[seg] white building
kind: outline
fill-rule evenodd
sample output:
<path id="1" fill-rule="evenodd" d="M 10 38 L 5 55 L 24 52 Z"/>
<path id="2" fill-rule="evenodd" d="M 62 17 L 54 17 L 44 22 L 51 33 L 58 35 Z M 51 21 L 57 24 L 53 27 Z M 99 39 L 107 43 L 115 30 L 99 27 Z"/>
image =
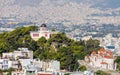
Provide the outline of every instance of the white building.
<path id="1" fill-rule="evenodd" d="M 13 52 L 6 53 L 2 53 L 2 58 L 15 58 L 13 59 L 22 58 L 28 58 L 33 59 L 33 51 L 28 50 L 28 48 L 17 48 L 19 49 Z"/>
<path id="2" fill-rule="evenodd" d="M 8 59 L 0 59 L 0 69 L 4 70 L 7 69 L 11 68 L 12 66 L 12 62 Z"/>
<path id="3" fill-rule="evenodd" d="M 49 65 L 47 69 L 47 71 L 53 71 L 51 72 L 55 71 L 53 72 L 58 71 L 59 73 L 60 69 L 60 62 L 56 60 L 52 60 L 47 64 Z"/>
<path id="4" fill-rule="evenodd" d="M 18 48 L 18 50 L 13 52 L 8 53 L 4 53 L 2 54 L 2 58 L 0 58 L 0 69 L 4 70 L 6 69 L 13 68 L 14 70 L 12 73 L 12 75 L 41 75 L 41 73 L 46 72 L 44 73 L 51 72 L 49 73 L 54 73 L 54 75 L 57 75 L 57 73 L 60 73 L 60 62 L 56 60 L 50 60 L 42 61 L 39 59 L 33 59 L 33 51 L 30 51 L 26 48 Z"/>
<path id="5" fill-rule="evenodd" d="M 19 59 L 20 62 L 22 66 L 22 69 L 24 69 L 24 68 L 32 63 L 32 60 L 30 59 Z"/>
<path id="6" fill-rule="evenodd" d="M 89 61 L 91 66 L 96 67 L 103 69 L 110 70 L 116 70 L 117 63 L 115 63 L 115 58 L 113 52 L 105 50 L 104 48 L 101 48 L 98 52 L 97 54 L 95 51 L 92 52 L 90 56 L 86 56 L 85 59 L 87 61 Z"/>
<path id="7" fill-rule="evenodd" d="M 13 58 L 14 57 L 14 53 L 12 52 L 8 52 L 10 53 L 2 53 L 2 58 Z"/>
<path id="8" fill-rule="evenodd" d="M 30 64 L 31 65 L 27 65 L 24 69 L 24 75 L 37 75 L 38 70 L 39 71 L 34 65 Z"/>
<path id="9" fill-rule="evenodd" d="M 24 75 L 24 72 L 22 71 L 14 71 L 10 74 L 13 75 Z"/>
<path id="10" fill-rule="evenodd" d="M 0 69 L 4 70 L 7 69 L 11 68 L 15 69 L 19 69 L 20 67 L 20 65 L 18 61 L 16 60 L 4 59 L 0 59 Z"/>
<path id="11" fill-rule="evenodd" d="M 31 38 L 36 41 L 40 38 L 42 37 L 46 37 L 44 38 L 49 39 L 51 36 L 51 32 L 47 30 L 47 28 L 46 24 L 42 24 L 39 30 L 40 31 L 33 31 L 35 32 L 31 31 L 30 34 Z"/>

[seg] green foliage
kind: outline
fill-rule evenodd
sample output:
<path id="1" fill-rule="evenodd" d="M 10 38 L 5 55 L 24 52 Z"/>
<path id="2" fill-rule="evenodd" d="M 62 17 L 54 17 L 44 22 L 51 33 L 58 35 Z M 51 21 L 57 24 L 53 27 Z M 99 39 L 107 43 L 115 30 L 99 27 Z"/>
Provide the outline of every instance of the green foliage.
<path id="1" fill-rule="evenodd" d="M 12 51 L 15 49 L 17 49 L 19 47 L 27 47 L 32 50 L 36 50 L 37 46 L 37 41 L 35 45 L 35 41 L 32 40 L 30 36 L 30 31 L 33 30 L 34 30 L 38 27 L 34 26 L 31 26 L 29 27 L 16 28 L 14 31 L 1 33 L 0 36 L 0 53 Z"/>
<path id="2" fill-rule="evenodd" d="M 46 41 L 45 37 L 41 37 L 38 41 L 39 46 L 40 45 L 45 44 L 47 40 Z"/>
<path id="3" fill-rule="evenodd" d="M 83 72 L 87 70 L 86 66 L 83 65 L 79 67 L 81 68 L 77 69 Z"/>
<path id="4" fill-rule="evenodd" d="M 77 58 L 75 59 L 84 59 L 84 57 L 86 54 L 84 50 L 84 46 L 73 46 L 72 48 L 74 56 Z"/>
<path id="5" fill-rule="evenodd" d="M 13 68 L 9 68 L 9 69 L 2 70 L 2 72 L 8 72 L 8 74 L 6 75 L 11 75 L 11 72 L 15 70 Z"/>
<path id="6" fill-rule="evenodd" d="M 116 60 L 115 61 L 117 64 L 117 68 L 119 72 L 120 70 L 120 56 L 117 56 Z"/>
<path id="7" fill-rule="evenodd" d="M 98 75 L 109 75 L 109 74 L 103 71 L 99 70 L 95 73 Z"/>
<path id="8" fill-rule="evenodd" d="M 0 34 L 0 54 L 2 54 L 4 52 L 10 52 L 17 49 L 19 47 L 26 47 L 31 50 L 33 50 L 34 54 L 34 58 L 40 58 L 42 60 L 54 60 L 52 59 L 60 61 L 61 65 L 61 69 L 65 69 L 70 71 L 74 71 L 78 70 L 78 68 L 79 66 L 77 61 L 80 59 L 82 60 L 87 55 L 85 54 L 89 54 L 94 50 L 96 50 L 100 48 L 99 46 L 99 42 L 100 41 L 91 39 L 85 42 L 84 40 L 76 41 L 73 40 L 67 37 L 65 33 L 62 33 L 52 34 L 52 36 L 51 38 L 47 40 L 43 37 L 42 37 L 37 41 L 32 40 L 30 36 L 30 31 L 34 31 L 38 29 L 37 28 L 36 26 L 29 26 L 31 27 L 26 27 L 16 28 L 14 31 L 10 32 L 5 32 Z"/>
<path id="9" fill-rule="evenodd" d="M 120 56 L 117 56 L 116 60 L 114 61 L 117 62 L 119 65 L 120 63 Z"/>
<path id="10" fill-rule="evenodd" d="M 0 69 L 0 73 L 1 75 L 3 71 Z"/>
<path id="11" fill-rule="evenodd" d="M 65 73 L 67 74 L 63 74 L 66 75 L 71 75 L 69 73 Z"/>
<path id="12" fill-rule="evenodd" d="M 50 30 L 54 32 L 56 30 L 53 28 Z"/>
<path id="13" fill-rule="evenodd" d="M 85 42 L 85 50 L 87 54 L 89 54 L 94 50 L 95 51 L 101 48 L 100 47 L 99 45 L 101 43 L 97 40 L 95 39 L 91 39 L 91 38 Z"/>
<path id="14" fill-rule="evenodd" d="M 67 68 L 71 67 L 72 62 L 73 60 L 72 59 L 73 57 L 71 49 L 68 47 L 60 47 L 58 51 L 58 60 L 61 61 L 61 69 L 69 69 Z M 61 59 L 61 57 L 62 57 L 62 58 Z"/>

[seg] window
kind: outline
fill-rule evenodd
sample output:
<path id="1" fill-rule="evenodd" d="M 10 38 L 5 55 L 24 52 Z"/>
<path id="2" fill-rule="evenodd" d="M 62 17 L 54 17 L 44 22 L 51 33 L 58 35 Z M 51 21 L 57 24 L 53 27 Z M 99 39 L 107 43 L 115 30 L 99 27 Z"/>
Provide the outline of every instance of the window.
<path id="1" fill-rule="evenodd" d="M 47 34 L 45 34 L 45 37 L 47 37 Z"/>
<path id="2" fill-rule="evenodd" d="M 40 34 L 37 33 L 33 34 L 33 37 L 39 37 L 39 35 Z"/>

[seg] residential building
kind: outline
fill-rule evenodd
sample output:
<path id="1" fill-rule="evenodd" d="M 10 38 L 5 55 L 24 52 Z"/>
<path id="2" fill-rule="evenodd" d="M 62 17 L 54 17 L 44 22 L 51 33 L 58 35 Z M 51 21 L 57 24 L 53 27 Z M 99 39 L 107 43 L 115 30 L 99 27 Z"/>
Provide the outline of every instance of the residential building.
<path id="1" fill-rule="evenodd" d="M 24 72 L 22 71 L 14 71 L 10 74 L 13 75 L 24 75 Z"/>
<path id="2" fill-rule="evenodd" d="M 11 64 L 12 64 L 10 60 L 8 59 L 0 59 L 0 69 L 4 70 L 7 69 L 11 68 Z"/>
<path id="3" fill-rule="evenodd" d="M 24 69 L 24 68 L 32 63 L 32 60 L 30 59 L 19 59 L 21 66 L 22 64 L 22 69 Z"/>
<path id="4" fill-rule="evenodd" d="M 5 59 L 0 59 L 0 69 L 4 70 L 7 69 L 12 68 L 16 70 L 18 70 L 22 67 L 21 66 L 18 60 Z"/>
<path id="5" fill-rule="evenodd" d="M 3 53 L 1 58 L 0 59 L 0 69 L 4 70 L 12 68 L 14 71 L 13 70 L 11 74 L 14 75 L 57 75 L 58 73 L 62 75 L 64 74 L 60 73 L 60 62 L 56 60 L 50 60 L 42 61 L 39 59 L 33 59 L 33 51 L 28 50 L 28 48 L 18 48 L 18 50 L 11 52 L 7 53 Z"/>
<path id="6" fill-rule="evenodd" d="M 59 73 L 60 69 L 60 62 L 56 60 L 52 60 L 47 64 L 49 64 L 49 68 L 48 66 L 47 71 L 53 71 L 51 72 L 55 71 L 58 71 Z"/>
<path id="7" fill-rule="evenodd" d="M 28 48 L 18 48 L 18 50 L 16 50 L 13 52 L 6 53 L 2 53 L 2 58 L 7 58 L 11 59 L 16 58 L 14 59 L 21 58 L 28 58 L 33 59 L 33 51 L 28 50 Z"/>
<path id="8" fill-rule="evenodd" d="M 37 75 L 38 70 L 36 70 L 38 69 L 33 66 L 35 65 L 27 65 L 26 67 L 25 65 L 24 71 L 24 75 Z"/>

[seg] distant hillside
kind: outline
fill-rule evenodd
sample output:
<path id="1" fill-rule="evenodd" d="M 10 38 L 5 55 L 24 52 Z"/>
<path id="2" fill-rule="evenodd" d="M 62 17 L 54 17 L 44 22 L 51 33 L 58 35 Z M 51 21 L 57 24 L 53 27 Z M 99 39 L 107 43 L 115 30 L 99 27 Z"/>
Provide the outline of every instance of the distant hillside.
<path id="1" fill-rule="evenodd" d="M 86 21 L 86 19 L 96 19 L 100 20 L 99 23 L 115 23 L 119 24 L 119 22 L 120 22 L 118 18 L 120 18 L 120 0 L 87 0 L 0 0 L 0 7 L 1 11 L 0 13 L 0 17 L 16 17 L 16 19 L 20 22 L 24 22 L 24 21 L 28 22 L 32 22 L 40 24 L 44 22 L 47 23 L 53 23 L 51 22 L 57 23 L 63 21 L 66 23 L 64 20 L 66 20 L 70 21 L 70 24 L 75 24 L 73 25 L 79 24 L 83 24 L 89 21 Z M 113 20 L 114 20 L 115 18 L 115 21 L 110 21 Z"/>

